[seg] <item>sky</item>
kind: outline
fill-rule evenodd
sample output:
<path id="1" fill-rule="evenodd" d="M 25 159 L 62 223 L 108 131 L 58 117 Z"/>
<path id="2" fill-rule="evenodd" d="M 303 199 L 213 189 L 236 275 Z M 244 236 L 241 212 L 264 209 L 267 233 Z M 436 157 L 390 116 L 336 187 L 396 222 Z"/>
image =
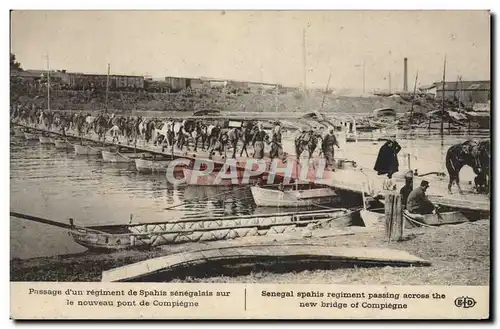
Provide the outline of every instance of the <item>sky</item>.
<path id="1" fill-rule="evenodd" d="M 110 62 L 111 74 L 150 75 L 157 78 L 167 76 L 206 77 L 274 83 L 298 87 L 304 83 L 304 67 L 306 67 L 305 81 L 308 88 L 325 88 L 330 74 L 329 88 L 340 89 L 361 90 L 363 85 L 363 62 L 366 90 L 388 89 L 390 79 L 392 89 L 403 89 L 403 58 L 408 57 L 408 86 L 412 90 L 418 70 L 418 87 L 442 80 L 444 59 L 446 55 L 446 79 L 454 82 L 460 74 L 463 80 L 490 80 L 490 14 L 486 11 L 12 11 L 11 16 L 11 50 L 24 69 L 43 69 L 47 67 L 46 54 L 50 54 L 50 69 L 65 69 L 70 72 L 105 73 Z"/>

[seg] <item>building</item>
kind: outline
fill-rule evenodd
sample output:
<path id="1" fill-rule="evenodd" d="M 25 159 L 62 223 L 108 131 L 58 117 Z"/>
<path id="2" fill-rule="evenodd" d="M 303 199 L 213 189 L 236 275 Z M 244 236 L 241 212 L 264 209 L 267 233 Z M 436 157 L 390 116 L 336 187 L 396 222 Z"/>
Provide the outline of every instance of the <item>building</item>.
<path id="1" fill-rule="evenodd" d="M 444 86 L 444 96 L 446 100 L 460 99 L 465 104 L 486 103 L 490 100 L 491 94 L 491 81 L 452 81 L 454 82 L 447 81 Z M 430 86 L 420 87 L 421 92 L 433 94 L 438 99 L 442 99 L 443 95 L 443 82 L 436 82 Z"/>

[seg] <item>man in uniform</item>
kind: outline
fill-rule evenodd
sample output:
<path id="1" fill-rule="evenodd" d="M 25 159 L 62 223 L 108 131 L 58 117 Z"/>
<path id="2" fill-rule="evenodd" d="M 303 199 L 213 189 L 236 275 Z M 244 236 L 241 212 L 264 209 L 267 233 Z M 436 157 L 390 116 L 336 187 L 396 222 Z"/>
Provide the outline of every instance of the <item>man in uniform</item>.
<path id="1" fill-rule="evenodd" d="M 409 194 L 407 204 L 407 209 L 410 213 L 415 214 L 422 214 L 420 215 L 430 214 L 434 212 L 435 208 L 431 201 L 427 197 L 425 193 L 429 186 L 429 181 L 423 180 L 420 185 L 420 186 L 416 188 Z"/>
<path id="2" fill-rule="evenodd" d="M 264 131 L 262 123 L 258 123 L 258 130 L 254 136 L 252 142 L 254 149 L 254 158 L 261 159 L 263 159 L 264 155 L 264 141 L 268 141 L 268 137 L 265 131 Z"/>
<path id="3" fill-rule="evenodd" d="M 407 202 L 409 195 L 413 190 L 413 173 L 414 172 L 410 171 L 405 175 L 405 184 L 400 190 L 401 200 L 401 204 L 402 204 L 404 209 L 406 209 L 407 203 Z"/>
<path id="4" fill-rule="evenodd" d="M 333 131 L 333 128 L 329 128 L 329 130 L 327 134 L 323 136 L 322 145 L 322 151 L 325 157 L 327 163 L 326 164 L 327 167 L 332 166 L 334 163 L 334 146 L 335 146 L 339 147 L 338 143 Z"/>
<path id="5" fill-rule="evenodd" d="M 283 153 L 282 141 L 281 126 L 277 123 L 273 130 L 273 134 L 271 139 L 271 143 L 270 158 L 273 159 L 277 157 L 277 158 L 281 158 Z"/>

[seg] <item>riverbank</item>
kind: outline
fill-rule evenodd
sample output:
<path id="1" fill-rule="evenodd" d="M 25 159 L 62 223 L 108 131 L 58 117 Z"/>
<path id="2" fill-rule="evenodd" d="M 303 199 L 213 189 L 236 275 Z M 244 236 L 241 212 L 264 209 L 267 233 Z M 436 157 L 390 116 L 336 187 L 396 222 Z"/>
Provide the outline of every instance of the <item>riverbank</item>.
<path id="1" fill-rule="evenodd" d="M 363 96 L 326 95 L 318 92 L 311 92 L 307 95 L 299 93 L 293 93 L 276 95 L 272 94 L 226 94 L 213 90 L 188 93 L 169 93 L 125 92 L 109 92 L 107 107 L 111 111 L 123 112 L 138 111 L 161 111 L 192 112 L 202 110 L 213 110 L 243 112 L 302 112 L 321 111 L 326 113 L 333 112 L 350 114 L 361 113 L 369 113 L 378 108 L 392 108 L 401 113 L 408 112 L 411 108 L 411 103 L 404 99 L 378 96 L 373 95 Z M 54 90 L 51 94 L 51 110 L 102 111 L 106 106 L 105 95 L 99 92 L 58 90 Z M 11 104 L 34 104 L 40 107 L 46 107 L 48 96 L 44 93 L 32 93 L 34 94 L 11 95 Z M 427 106 L 417 107 L 415 111 L 428 111 Z"/>
<path id="2" fill-rule="evenodd" d="M 305 238 L 313 242 L 325 243 L 332 246 L 390 248 L 406 251 L 431 262 L 431 267 L 400 267 L 342 268 L 334 270 L 306 270 L 279 274 L 267 271 L 258 270 L 235 277 L 212 277 L 202 278 L 190 277 L 176 282 L 273 283 L 324 283 L 347 284 L 454 285 L 489 285 L 490 275 L 490 220 L 482 220 L 463 224 L 407 230 L 408 240 L 387 245 L 383 232 L 367 232 L 341 236 L 329 236 L 321 238 Z M 100 281 L 102 271 L 147 259 L 208 246 L 214 247 L 238 243 L 242 240 L 207 242 L 167 246 L 146 252 L 134 251 L 124 251 L 106 254 L 84 253 L 60 256 L 36 258 L 23 260 L 17 259 L 12 260 L 10 269 L 11 281 Z M 280 243 L 284 237 L 277 235 L 274 243 Z"/>

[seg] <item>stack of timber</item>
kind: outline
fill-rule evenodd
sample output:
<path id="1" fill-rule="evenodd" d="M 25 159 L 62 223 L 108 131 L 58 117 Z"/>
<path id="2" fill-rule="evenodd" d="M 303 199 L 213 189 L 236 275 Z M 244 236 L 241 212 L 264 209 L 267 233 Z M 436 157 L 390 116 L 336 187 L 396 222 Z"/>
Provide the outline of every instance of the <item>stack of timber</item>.
<path id="1" fill-rule="evenodd" d="M 166 282 L 187 276 L 194 277 L 201 275 L 208 276 L 219 275 L 225 266 L 230 267 L 230 273 L 235 274 L 235 267 L 249 266 L 254 267 L 271 266 L 279 262 L 280 270 L 298 271 L 302 268 L 333 268 L 339 264 L 351 263 L 356 265 L 399 266 L 429 266 L 430 262 L 403 251 L 390 249 L 362 248 L 333 247 L 325 244 L 300 242 L 301 243 L 285 242 L 279 242 L 279 244 L 266 244 L 260 245 L 250 244 L 221 248 L 207 248 L 155 258 L 102 272 L 102 282 Z"/>

